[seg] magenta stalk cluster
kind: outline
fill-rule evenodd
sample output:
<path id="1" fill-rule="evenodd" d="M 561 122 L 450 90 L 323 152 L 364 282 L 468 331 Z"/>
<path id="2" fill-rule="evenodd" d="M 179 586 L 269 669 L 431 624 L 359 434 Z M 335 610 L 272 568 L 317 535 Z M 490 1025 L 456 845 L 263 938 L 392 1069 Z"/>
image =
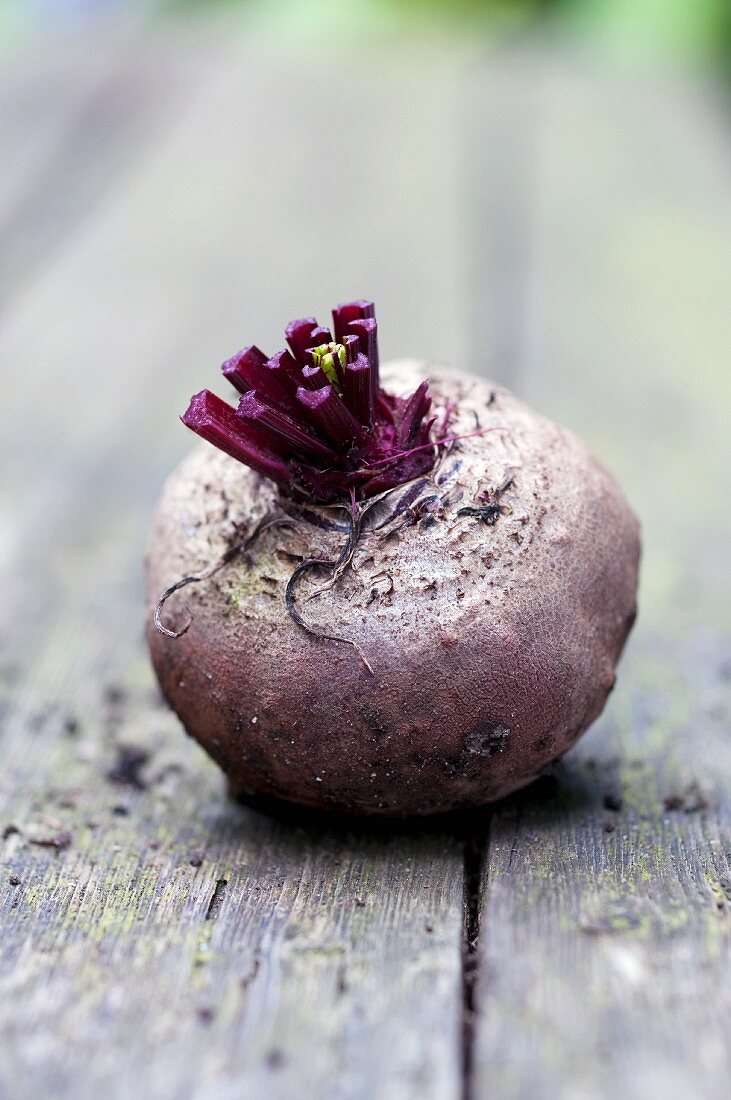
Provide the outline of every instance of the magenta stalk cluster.
<path id="1" fill-rule="evenodd" d="M 380 388 L 376 313 L 372 302 L 361 300 L 339 305 L 333 312 L 332 332 L 310 317 L 292 321 L 286 329 L 287 348 L 268 358 L 256 345 L 245 348 L 222 365 L 223 374 L 241 394 L 237 409 L 206 389 L 193 397 L 181 420 L 187 427 L 234 458 L 275 482 L 283 493 L 302 500 L 328 502 L 353 496 L 361 500 L 410 480 L 430 470 L 435 462 L 438 441 L 431 441 L 431 400 L 425 380 L 409 398 L 401 398 Z"/>

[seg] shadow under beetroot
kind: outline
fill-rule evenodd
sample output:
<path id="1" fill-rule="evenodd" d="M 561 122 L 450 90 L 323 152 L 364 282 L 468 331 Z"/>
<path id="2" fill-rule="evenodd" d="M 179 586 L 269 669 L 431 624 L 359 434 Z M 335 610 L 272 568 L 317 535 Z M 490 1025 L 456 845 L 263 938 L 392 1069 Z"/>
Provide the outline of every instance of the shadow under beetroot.
<path id="1" fill-rule="evenodd" d="M 404 819 L 350 814 L 303 806 L 264 795 L 230 796 L 223 815 L 227 831 L 251 828 L 251 818 L 247 815 L 238 822 L 231 822 L 238 806 L 282 826 L 287 830 L 307 833 L 310 839 L 345 837 L 352 838 L 439 836 L 465 840 L 486 834 L 491 819 L 495 816 L 502 818 L 517 814 L 533 817 L 537 824 L 568 813 L 603 815 L 608 792 L 617 788 L 617 761 L 573 760 L 558 762 L 550 772 L 520 791 L 502 800 L 479 807 Z"/>

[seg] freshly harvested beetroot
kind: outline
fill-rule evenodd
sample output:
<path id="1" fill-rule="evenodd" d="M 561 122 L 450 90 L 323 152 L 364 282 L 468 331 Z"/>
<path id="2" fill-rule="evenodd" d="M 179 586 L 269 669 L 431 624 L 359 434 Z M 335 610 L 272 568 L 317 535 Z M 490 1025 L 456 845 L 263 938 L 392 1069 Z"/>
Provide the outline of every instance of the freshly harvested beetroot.
<path id="1" fill-rule="evenodd" d="M 187 729 L 225 770 L 236 793 L 265 795 L 346 812 L 400 816 L 435 813 L 490 802 L 526 785 L 566 751 L 599 714 L 615 680 L 614 668 L 635 616 L 639 537 L 637 520 L 611 477 L 573 434 L 534 413 L 507 391 L 467 375 L 437 372 L 425 363 L 398 362 L 383 371 L 387 390 L 381 389 L 373 305 L 359 301 L 335 310 L 335 341 L 310 318 L 288 327 L 290 350 L 270 359 L 250 348 L 223 366 L 245 397 L 238 413 L 210 393 L 195 397 L 183 421 L 227 452 L 200 445 L 169 478 L 158 506 L 148 548 L 149 636 L 151 656 L 165 696 Z M 161 593 L 181 587 L 180 578 L 202 580 L 158 606 Z"/>

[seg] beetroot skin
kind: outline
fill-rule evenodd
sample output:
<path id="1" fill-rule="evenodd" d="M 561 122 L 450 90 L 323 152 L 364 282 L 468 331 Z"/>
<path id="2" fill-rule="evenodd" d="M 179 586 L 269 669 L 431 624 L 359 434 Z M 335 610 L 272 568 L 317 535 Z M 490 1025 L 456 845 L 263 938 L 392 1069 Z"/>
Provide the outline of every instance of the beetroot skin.
<path id="1" fill-rule="evenodd" d="M 424 363 L 403 362 L 384 369 L 384 381 L 395 394 L 410 394 L 427 375 L 435 412 L 455 403 L 449 433 L 465 436 L 477 427 L 497 429 L 452 443 L 433 469 L 394 491 L 370 511 L 351 568 L 329 589 L 306 601 L 325 579 L 309 573 L 298 588 L 297 609 L 320 631 L 356 642 L 372 671 L 351 644 L 313 637 L 295 624 L 284 609 L 284 588 L 302 558 L 336 559 L 347 537 L 344 513 L 318 508 L 289 528 L 268 528 L 246 555 L 238 555 L 214 577 L 174 595 L 162 613 L 167 626 L 178 630 L 192 617 L 188 632 L 174 639 L 155 631 L 151 611 L 165 587 L 214 561 L 230 547 L 233 530 L 251 530 L 277 500 L 272 482 L 205 444 L 196 449 L 169 478 L 156 511 L 147 557 L 150 654 L 164 694 L 186 727 L 229 776 L 233 789 L 341 811 L 402 817 L 474 806 L 495 800 L 527 784 L 567 750 L 600 713 L 615 680 L 615 666 L 635 616 L 639 541 L 638 523 L 616 483 L 574 435 L 530 410 L 507 391 L 466 375 L 436 373 Z"/>

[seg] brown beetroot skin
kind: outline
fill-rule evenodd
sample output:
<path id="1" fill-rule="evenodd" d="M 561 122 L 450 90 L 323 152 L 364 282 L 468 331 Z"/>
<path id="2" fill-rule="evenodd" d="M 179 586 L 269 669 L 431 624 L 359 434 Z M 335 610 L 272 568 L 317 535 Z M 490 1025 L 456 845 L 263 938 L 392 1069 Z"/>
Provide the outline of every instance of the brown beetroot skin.
<path id="1" fill-rule="evenodd" d="M 336 558 L 345 536 L 310 523 L 265 532 L 248 556 L 236 558 L 211 580 L 187 588 L 167 603 L 162 619 L 176 629 L 192 614 L 190 629 L 177 640 L 162 636 L 149 621 L 150 654 L 164 694 L 186 728 L 229 775 L 233 789 L 346 812 L 404 817 L 479 805 L 502 797 L 530 782 L 566 751 L 598 716 L 614 683 L 616 663 L 636 614 L 639 525 L 616 483 L 573 434 L 532 412 L 507 391 L 465 375 L 437 375 L 425 363 L 392 364 L 386 380 L 396 392 L 406 392 L 428 374 L 437 409 L 450 397 L 459 407 L 450 429 L 456 434 L 486 427 L 501 429 L 455 443 L 420 489 L 430 511 L 406 512 L 362 537 L 352 568 L 333 589 L 307 603 L 306 598 L 323 579 L 302 580 L 297 607 L 321 630 L 357 641 L 373 669 L 372 675 L 351 645 L 313 638 L 292 622 L 284 607 L 284 587 L 300 556 Z M 252 528 L 277 497 L 270 483 L 208 445 L 202 445 L 170 476 L 157 509 L 147 556 L 150 609 L 167 585 L 215 560 L 225 550 L 235 523 Z M 503 511 L 492 527 L 458 510 L 479 503 L 512 472 L 515 480 L 502 496 Z M 389 516 L 407 486 L 372 512 L 374 525 Z"/>

